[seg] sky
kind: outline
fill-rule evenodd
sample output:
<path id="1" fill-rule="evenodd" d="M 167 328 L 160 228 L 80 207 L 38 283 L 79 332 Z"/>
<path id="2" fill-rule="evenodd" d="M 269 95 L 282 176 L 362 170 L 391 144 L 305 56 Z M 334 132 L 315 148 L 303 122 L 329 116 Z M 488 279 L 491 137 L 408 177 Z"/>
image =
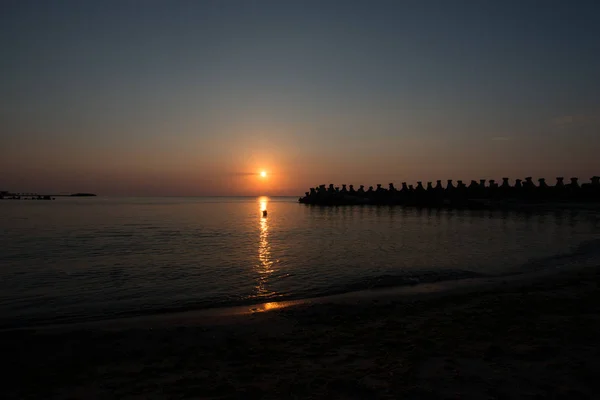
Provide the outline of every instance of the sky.
<path id="1" fill-rule="evenodd" d="M 39 1 L 3 0 L 0 9 L 0 190 L 52 193 L 89 192 L 105 195 L 150 196 L 243 195 L 300 195 L 317 184 L 380 184 L 453 179 L 469 180 L 534 177 L 578 176 L 584 182 L 600 171 L 600 1 L 442 1 L 216 0 L 212 1 L 106 0 Z"/>

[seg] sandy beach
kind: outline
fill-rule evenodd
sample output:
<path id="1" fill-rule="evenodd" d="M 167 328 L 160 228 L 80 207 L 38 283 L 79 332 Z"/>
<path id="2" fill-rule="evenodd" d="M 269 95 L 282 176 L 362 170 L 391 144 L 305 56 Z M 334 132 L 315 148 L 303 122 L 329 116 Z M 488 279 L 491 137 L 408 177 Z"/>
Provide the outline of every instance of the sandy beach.
<path id="1" fill-rule="evenodd" d="M 133 323 L 127 320 L 47 329 L 32 329 L 0 332 L 5 373 L 3 392 L 5 398 L 205 398 L 210 399 L 247 398 L 330 398 L 343 399 L 390 398 L 443 399 L 566 398 L 573 399 L 596 398 L 600 385 L 600 350 L 597 343 L 600 333 L 600 268 L 587 268 L 513 280 L 502 279 L 482 285 L 465 285 L 461 288 L 425 294 L 359 296 L 329 303 L 325 301 L 239 315 L 162 316 Z"/>

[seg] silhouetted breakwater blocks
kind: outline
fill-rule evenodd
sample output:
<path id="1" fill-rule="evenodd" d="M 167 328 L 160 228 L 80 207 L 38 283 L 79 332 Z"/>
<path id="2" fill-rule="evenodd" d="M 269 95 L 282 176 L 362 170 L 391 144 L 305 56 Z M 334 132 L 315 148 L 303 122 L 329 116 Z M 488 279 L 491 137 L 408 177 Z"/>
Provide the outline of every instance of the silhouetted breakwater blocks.
<path id="1" fill-rule="evenodd" d="M 425 207 L 482 208 L 510 208 L 522 205 L 544 203 L 600 203 L 600 176 L 590 177 L 590 183 L 579 185 L 579 178 L 571 178 L 569 184 L 564 184 L 564 177 L 557 177 L 555 186 L 547 185 L 545 178 L 539 178 L 536 185 L 533 177 L 527 177 L 523 180 L 517 179 L 512 187 L 509 182 L 509 178 L 502 178 L 502 184 L 498 184 L 494 179 L 471 180 L 468 186 L 461 179 L 454 185 L 452 180 L 448 180 L 445 189 L 441 180 L 437 180 L 435 187 L 429 181 L 424 188 L 423 181 L 418 181 L 416 187 L 403 181 L 400 190 L 395 189 L 394 184 L 390 182 L 387 189 L 380 184 L 376 184 L 376 190 L 371 185 L 366 192 L 362 184 L 356 192 L 353 185 L 342 185 L 342 189 L 331 184 L 327 188 L 325 184 L 311 189 L 298 201 L 301 203 L 319 205 L 353 205 L 357 204 L 394 205 Z"/>

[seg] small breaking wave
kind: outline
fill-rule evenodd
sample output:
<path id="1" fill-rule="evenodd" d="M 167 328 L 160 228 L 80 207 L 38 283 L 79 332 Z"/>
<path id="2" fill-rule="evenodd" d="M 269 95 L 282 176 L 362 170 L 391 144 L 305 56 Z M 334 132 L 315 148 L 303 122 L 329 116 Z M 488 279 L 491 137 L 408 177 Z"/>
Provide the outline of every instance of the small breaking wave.
<path id="1" fill-rule="evenodd" d="M 533 259 L 517 267 L 516 269 L 507 271 L 504 275 L 510 275 L 534 272 L 559 268 L 580 267 L 590 267 L 600 265 L 600 239 L 593 239 L 581 242 L 571 250 L 563 253 L 559 253 L 551 256 Z"/>
<path id="2" fill-rule="evenodd" d="M 6 316 L 0 319 L 0 329 L 24 328 L 48 325 L 67 324 L 183 312 L 236 307 L 252 306 L 269 302 L 283 302 L 307 300 L 371 290 L 398 288 L 417 285 L 456 281 L 468 279 L 506 277 L 560 268 L 574 268 L 600 265 L 600 238 L 581 242 L 570 251 L 540 258 L 533 259 L 501 274 L 486 274 L 470 270 L 454 269 L 408 270 L 395 274 L 386 274 L 360 277 L 321 288 L 314 288 L 285 293 L 273 293 L 260 297 L 222 296 L 180 300 L 167 305 L 160 299 L 156 302 L 148 301 L 143 304 L 113 304 L 109 307 L 103 307 L 96 304 L 74 308 L 76 305 L 67 305 L 57 313 L 53 313 Z"/>
<path id="3" fill-rule="evenodd" d="M 39 326 L 99 321 L 105 320 L 182 312 L 256 305 L 257 303 L 293 301 L 304 300 L 362 291 L 406 286 L 464 279 L 485 277 L 487 275 L 465 270 L 458 270 L 422 271 L 409 271 L 399 274 L 390 274 L 364 277 L 348 282 L 330 286 L 320 290 L 310 290 L 285 294 L 277 293 L 259 298 L 253 297 L 242 298 L 220 297 L 197 299 L 191 299 L 187 301 L 179 301 L 169 306 L 148 303 L 141 307 L 123 307 L 107 312 L 90 305 L 88 312 L 78 311 L 58 313 L 51 316 L 25 316 L 10 318 L 0 318 L 0 329 L 22 328 Z"/>
<path id="4" fill-rule="evenodd" d="M 489 275 L 467 270 L 434 270 L 426 271 L 420 270 L 418 271 L 407 271 L 401 274 L 388 274 L 357 279 L 344 285 L 330 287 L 326 290 L 319 292 L 317 296 L 319 297 L 366 290 L 373 290 L 380 289 L 415 285 L 464 279 L 481 278 Z"/>

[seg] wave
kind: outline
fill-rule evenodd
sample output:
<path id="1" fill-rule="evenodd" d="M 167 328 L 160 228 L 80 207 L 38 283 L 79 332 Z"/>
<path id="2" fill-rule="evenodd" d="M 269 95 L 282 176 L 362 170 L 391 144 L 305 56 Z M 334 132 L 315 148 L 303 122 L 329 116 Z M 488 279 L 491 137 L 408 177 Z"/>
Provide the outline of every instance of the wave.
<path id="1" fill-rule="evenodd" d="M 489 275 L 467 270 L 434 270 L 426 271 L 420 270 L 418 271 L 410 271 L 400 274 L 388 274 L 357 279 L 352 282 L 338 286 L 333 286 L 325 290 L 318 293 L 316 297 L 320 297 L 352 292 L 398 287 L 457 280 L 464 279 L 481 278 Z"/>
<path id="2" fill-rule="evenodd" d="M 600 238 L 581 242 L 570 251 L 540 258 L 533 259 L 516 267 L 508 272 L 493 275 L 476 272 L 471 270 L 451 269 L 403 271 L 397 274 L 374 275 L 362 277 L 317 289 L 313 288 L 286 294 L 274 294 L 258 297 L 211 297 L 175 302 L 169 305 L 152 303 L 150 299 L 139 298 L 135 305 L 131 303 L 123 304 L 114 303 L 110 305 L 90 304 L 76 310 L 66 311 L 62 314 L 56 310 L 43 314 L 14 316 L 0 318 L 0 329 L 22 328 L 49 325 L 85 322 L 190 311 L 243 306 L 251 306 L 268 302 L 296 301 L 362 291 L 461 280 L 465 279 L 505 277 L 560 268 L 572 268 L 596 266 L 600 265 Z M 65 310 L 70 309 L 66 305 Z"/>
<path id="3" fill-rule="evenodd" d="M 100 307 L 96 304 L 90 304 L 87 314 L 80 311 L 62 314 L 50 313 L 46 315 L 36 315 L 7 318 L 0 318 L 0 329 L 22 328 L 96 321 L 190 311 L 245 306 L 250 306 L 267 302 L 295 301 L 329 296 L 353 292 L 414 285 L 471 278 L 476 278 L 486 276 L 472 271 L 460 270 L 425 271 L 409 271 L 399 274 L 370 276 L 316 290 L 301 291 L 289 294 L 275 294 L 266 296 L 238 298 L 232 297 L 219 297 L 180 301 L 169 306 L 147 303 L 133 307 L 130 303 L 128 308 L 116 306 L 114 310 L 107 312 L 100 312 L 105 307 Z"/>
<path id="4" fill-rule="evenodd" d="M 546 257 L 532 259 L 512 270 L 507 271 L 504 275 L 511 275 L 534 272 L 553 269 L 569 267 L 592 267 L 600 265 L 600 239 L 590 239 L 582 242 L 575 246 L 572 250 Z"/>

